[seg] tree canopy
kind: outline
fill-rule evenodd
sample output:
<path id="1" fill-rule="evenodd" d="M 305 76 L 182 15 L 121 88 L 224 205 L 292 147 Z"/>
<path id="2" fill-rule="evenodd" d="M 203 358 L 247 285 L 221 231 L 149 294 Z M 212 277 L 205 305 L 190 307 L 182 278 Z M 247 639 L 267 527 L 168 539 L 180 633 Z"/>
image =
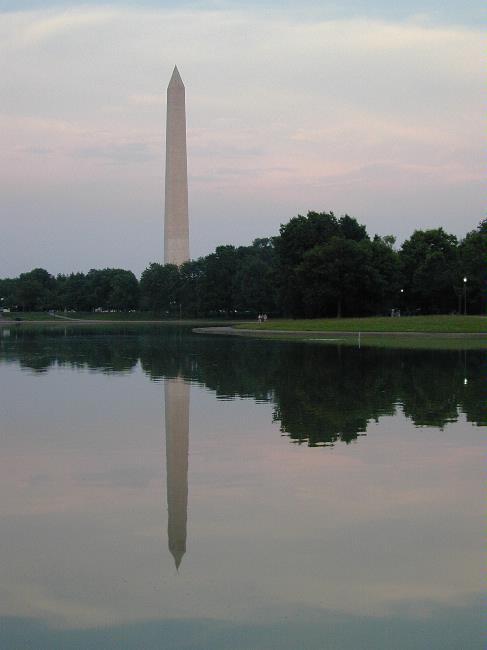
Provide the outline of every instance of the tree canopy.
<path id="1" fill-rule="evenodd" d="M 259 313 L 297 317 L 353 316 L 391 313 L 391 309 L 400 309 L 405 313 L 485 313 L 487 297 L 487 219 L 460 240 L 443 229 L 417 230 L 397 249 L 393 235 L 370 237 L 365 227 L 348 214 L 337 218 L 332 212 L 309 212 L 306 216 L 298 215 L 281 226 L 278 236 L 257 239 L 249 246 L 221 245 L 208 255 L 179 266 L 151 263 L 144 271 L 139 282 L 131 271 L 117 268 L 92 269 L 87 273 L 52 276 L 45 269 L 37 268 L 13 278 L 0 279 L 0 302 L 3 307 L 20 310 L 126 311 L 140 309 L 168 317 L 254 317 Z"/>

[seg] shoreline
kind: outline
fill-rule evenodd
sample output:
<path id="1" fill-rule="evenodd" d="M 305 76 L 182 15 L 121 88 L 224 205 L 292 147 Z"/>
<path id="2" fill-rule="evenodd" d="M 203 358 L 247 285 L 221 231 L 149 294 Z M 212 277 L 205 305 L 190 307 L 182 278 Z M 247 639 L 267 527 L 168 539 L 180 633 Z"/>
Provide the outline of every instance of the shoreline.
<path id="1" fill-rule="evenodd" d="M 485 339 L 487 346 L 487 332 L 434 332 L 412 331 L 372 331 L 314 330 L 290 330 L 247 328 L 226 324 L 218 325 L 198 326 L 198 320 L 116 320 L 82 319 L 26 320 L 12 320 L 0 318 L 0 328 L 26 326 L 30 327 L 35 326 L 76 327 L 80 326 L 153 325 L 177 326 L 186 325 L 193 333 L 226 336 L 235 336 L 257 338 L 290 338 L 309 339 L 319 341 L 332 341 L 347 340 L 359 337 L 363 339 L 385 337 L 389 338 L 462 339 Z"/>
<path id="2" fill-rule="evenodd" d="M 275 336 L 280 336 L 304 338 L 319 340 L 335 340 L 357 338 L 360 334 L 361 338 L 368 337 L 409 337 L 413 338 L 417 337 L 434 338 L 485 338 L 487 344 L 487 333 L 471 332 L 416 332 L 406 331 L 402 332 L 398 331 L 389 332 L 375 331 L 346 331 L 316 330 L 312 331 L 308 330 L 268 330 L 248 329 L 242 328 L 238 329 L 231 326 L 211 326 L 193 328 L 193 332 L 199 334 L 210 334 L 232 336 L 239 336 L 262 337 L 269 338 Z"/>

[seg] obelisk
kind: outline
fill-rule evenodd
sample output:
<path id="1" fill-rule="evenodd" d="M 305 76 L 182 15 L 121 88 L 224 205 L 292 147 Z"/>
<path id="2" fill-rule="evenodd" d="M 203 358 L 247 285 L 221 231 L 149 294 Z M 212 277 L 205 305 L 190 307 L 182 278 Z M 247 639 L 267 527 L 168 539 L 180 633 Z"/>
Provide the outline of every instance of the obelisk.
<path id="1" fill-rule="evenodd" d="M 166 454 L 167 499 L 168 511 L 168 541 L 169 549 L 175 561 L 176 569 L 178 569 L 186 550 L 188 495 L 188 463 L 189 441 L 189 385 L 180 377 L 177 378 L 167 378 L 165 382 L 165 410 Z"/>
<path id="2" fill-rule="evenodd" d="M 167 89 L 166 155 L 165 184 L 164 252 L 164 263 L 180 265 L 189 259 L 188 187 L 187 172 L 186 127 L 185 102 L 185 88 L 176 65 Z"/>

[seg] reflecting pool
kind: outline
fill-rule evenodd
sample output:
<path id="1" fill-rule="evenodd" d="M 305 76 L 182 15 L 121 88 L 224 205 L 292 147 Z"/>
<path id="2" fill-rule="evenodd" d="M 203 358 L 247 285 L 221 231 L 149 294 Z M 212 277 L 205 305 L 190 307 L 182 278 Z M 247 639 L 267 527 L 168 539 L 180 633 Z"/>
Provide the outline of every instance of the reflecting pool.
<path id="1" fill-rule="evenodd" d="M 9 650 L 139 649 L 278 650 L 474 650 L 482 648 L 483 530 L 483 436 L 486 423 L 486 350 L 390 348 L 317 341 L 276 341 L 191 334 L 189 327 L 116 327 L 0 328 L 0 540 L 0 647 Z"/>

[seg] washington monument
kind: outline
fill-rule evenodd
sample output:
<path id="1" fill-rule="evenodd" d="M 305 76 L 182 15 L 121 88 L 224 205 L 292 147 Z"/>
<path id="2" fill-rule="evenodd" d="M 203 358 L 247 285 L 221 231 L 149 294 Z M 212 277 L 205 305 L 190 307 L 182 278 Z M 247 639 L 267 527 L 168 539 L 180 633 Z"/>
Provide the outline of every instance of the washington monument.
<path id="1" fill-rule="evenodd" d="M 164 252 L 164 263 L 180 265 L 189 259 L 188 187 L 187 171 L 186 127 L 185 104 L 185 88 L 176 65 L 167 88 L 166 156 L 165 183 Z"/>

